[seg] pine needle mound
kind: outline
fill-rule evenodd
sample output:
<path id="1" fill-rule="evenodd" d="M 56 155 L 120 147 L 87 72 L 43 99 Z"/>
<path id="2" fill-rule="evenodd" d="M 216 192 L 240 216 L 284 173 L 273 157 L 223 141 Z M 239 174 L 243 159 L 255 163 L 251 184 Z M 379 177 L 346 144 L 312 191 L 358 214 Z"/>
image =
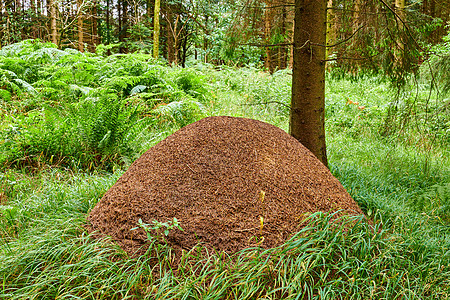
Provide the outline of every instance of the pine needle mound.
<path id="1" fill-rule="evenodd" d="M 362 214 L 362 211 L 340 183 L 320 161 L 298 141 L 279 128 L 263 122 L 244 118 L 226 117 L 208 117 L 182 128 L 150 149 L 134 162 L 118 181 L 109 189 L 88 216 L 92 229 L 103 235 L 110 236 L 130 254 L 146 243 L 146 235 L 142 229 L 134 230 L 141 218 L 146 224 L 153 221 L 166 222 L 176 217 L 184 231 L 171 230 L 166 242 L 178 249 L 190 249 L 200 242 L 211 248 L 232 253 L 245 248 L 257 245 L 267 248 L 280 245 L 299 229 L 301 222 L 307 215 L 318 211 L 333 212 L 339 210 L 348 215 Z"/>

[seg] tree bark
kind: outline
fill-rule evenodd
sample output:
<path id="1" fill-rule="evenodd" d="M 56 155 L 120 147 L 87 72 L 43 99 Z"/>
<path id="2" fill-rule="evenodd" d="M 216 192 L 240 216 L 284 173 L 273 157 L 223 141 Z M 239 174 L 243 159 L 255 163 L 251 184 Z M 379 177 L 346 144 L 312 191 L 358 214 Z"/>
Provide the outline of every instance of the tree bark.
<path id="1" fill-rule="evenodd" d="M 324 116 L 325 100 L 325 56 L 326 30 L 326 10 L 327 0 L 295 0 L 294 57 L 291 110 L 290 113 L 290 134 L 298 140 L 314 154 L 323 164 L 327 166 L 327 160 L 325 138 Z"/>
<path id="2" fill-rule="evenodd" d="M 127 53 L 128 49 L 125 43 L 126 39 L 128 36 L 128 22 L 129 24 L 128 15 L 128 0 L 121 0 L 122 2 L 122 6 L 121 10 L 122 14 L 122 26 L 120 30 L 119 36 L 119 40 L 121 43 L 120 49 L 120 53 Z"/>
<path id="3" fill-rule="evenodd" d="M 35 0 L 30 0 L 30 6 L 31 14 L 30 19 L 31 23 L 30 34 L 31 38 L 35 39 L 39 37 L 36 27 L 37 19 L 36 17 L 37 15 L 36 3 Z"/>
<path id="4" fill-rule="evenodd" d="M 59 46 L 58 43 L 57 23 L 57 9 L 56 5 L 55 0 L 49 0 L 50 16 L 50 30 L 51 42 Z"/>
<path id="5" fill-rule="evenodd" d="M 290 47 L 289 53 L 290 51 L 289 60 L 289 68 L 292 69 L 293 69 L 294 61 L 294 40 L 295 22 L 295 16 L 294 19 L 292 23 L 292 32 L 291 41 L 292 45 Z"/>
<path id="6" fill-rule="evenodd" d="M 175 59 L 174 48 L 174 35 L 171 28 L 172 24 L 173 18 L 172 8 L 167 3 L 166 7 L 167 11 L 166 17 L 167 41 L 167 58 L 170 65 L 174 63 Z"/>
<path id="7" fill-rule="evenodd" d="M 155 0 L 154 15 L 154 26 L 153 45 L 153 57 L 157 59 L 159 55 L 159 46 L 160 26 L 159 18 L 160 10 L 160 0 Z"/>
<path id="8" fill-rule="evenodd" d="M 83 15 L 81 7 L 83 4 L 83 0 L 77 0 L 77 11 L 78 9 L 77 23 L 78 31 L 77 29 L 78 37 L 78 49 L 80 52 L 84 52 L 84 45 L 83 26 Z"/>
<path id="9" fill-rule="evenodd" d="M 264 39 L 266 44 L 270 44 L 271 34 L 271 7 L 270 9 L 271 4 L 270 0 L 265 0 L 264 19 Z M 265 69 L 271 73 L 272 73 L 271 51 L 270 47 L 265 47 L 265 58 L 264 65 Z"/>
<path id="10" fill-rule="evenodd" d="M 6 6 L 6 2 L 0 1 L 0 21 L 7 23 L 5 24 L 6 26 L 8 24 L 7 22 L 8 16 L 7 7 L 4 6 Z M 5 27 L 5 29 L 0 29 L 0 49 L 2 48 L 4 44 L 4 40 L 5 32 L 7 29 L 5 25 Z M 3 19 L 5 18 L 5 20 Z M 5 17 L 4 16 L 5 14 Z"/>
<path id="11" fill-rule="evenodd" d="M 396 42 L 397 46 L 394 50 L 395 64 L 400 65 L 404 62 L 402 62 L 402 57 L 405 50 L 405 45 L 401 35 L 403 33 L 404 29 L 403 23 L 405 20 L 406 15 L 405 14 L 405 0 L 395 0 L 394 4 L 395 10 L 396 14 L 397 12 L 398 17 L 396 17 L 398 34 Z"/>
<path id="12" fill-rule="evenodd" d="M 98 5 L 97 0 L 94 0 L 93 3 L 92 14 L 91 18 L 92 24 L 91 22 L 92 30 L 91 41 L 92 47 L 92 51 L 95 51 L 96 46 L 100 43 L 99 39 L 98 28 L 98 13 L 99 15 L 98 9 Z"/>
<path id="13" fill-rule="evenodd" d="M 333 10 L 333 0 L 328 0 L 327 8 L 327 24 L 326 41 L 326 45 L 329 46 L 334 44 L 336 40 L 335 20 L 335 18 Z M 333 49 L 331 49 L 327 47 L 326 50 L 326 58 L 328 59 L 331 53 L 329 52 Z"/>
<path id="14" fill-rule="evenodd" d="M 111 41 L 111 32 L 110 26 L 111 28 L 110 21 L 110 0 L 107 0 L 106 3 L 107 3 L 106 8 L 106 21 L 105 19 L 106 25 L 106 44 L 109 45 Z M 107 56 L 111 55 L 111 51 L 109 48 L 107 51 Z"/>

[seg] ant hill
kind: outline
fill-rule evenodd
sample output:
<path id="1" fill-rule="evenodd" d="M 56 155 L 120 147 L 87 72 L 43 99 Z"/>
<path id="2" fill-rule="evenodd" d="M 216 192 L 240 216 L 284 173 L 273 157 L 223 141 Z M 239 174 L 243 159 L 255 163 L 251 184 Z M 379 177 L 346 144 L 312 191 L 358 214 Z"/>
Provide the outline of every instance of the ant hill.
<path id="1" fill-rule="evenodd" d="M 363 212 L 340 183 L 320 161 L 298 141 L 279 128 L 263 122 L 244 118 L 226 117 L 208 117 L 182 128 L 150 149 L 134 162 L 130 167 L 106 193 L 91 212 L 88 218 L 92 229 L 103 235 L 110 236 L 127 251 L 132 253 L 146 243 L 146 236 L 143 230 L 130 230 L 136 227 L 140 218 L 145 223 L 170 221 L 175 217 L 184 231 L 172 229 L 166 240 L 172 246 L 178 249 L 190 249 L 200 242 L 209 247 L 231 253 L 257 244 L 265 248 L 279 246 L 303 226 L 302 221 L 309 213 L 341 211 L 341 214 L 357 215 Z"/>

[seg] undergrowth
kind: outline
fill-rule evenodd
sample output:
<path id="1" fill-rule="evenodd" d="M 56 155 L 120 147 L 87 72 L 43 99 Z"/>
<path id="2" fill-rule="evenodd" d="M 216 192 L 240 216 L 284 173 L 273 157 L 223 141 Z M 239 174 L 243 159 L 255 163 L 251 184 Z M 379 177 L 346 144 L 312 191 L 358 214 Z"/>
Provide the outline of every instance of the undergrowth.
<path id="1" fill-rule="evenodd" d="M 0 49 L 0 299 L 324 299 L 450 299 L 450 165 L 448 117 L 445 95 L 428 92 L 425 82 L 416 87 L 416 94 L 405 91 L 400 99 L 381 78 L 366 76 L 342 78 L 327 74 L 326 107 L 327 146 L 331 170 L 362 208 L 370 220 L 361 217 L 341 220 L 339 224 L 331 225 L 332 216 L 320 213 L 310 216 L 305 227 L 282 246 L 274 249 L 247 249 L 232 255 L 210 252 L 201 245 L 185 253 L 178 266 L 174 266 L 174 255 L 168 246 L 156 246 L 140 257 L 130 257 L 108 239 L 92 239 L 84 227 L 86 215 L 133 161 L 153 145 L 179 128 L 209 115 L 226 115 L 252 118 L 268 122 L 287 130 L 291 81 L 290 70 L 282 70 L 270 75 L 254 68 L 217 67 L 200 63 L 185 69 L 169 67 L 145 54 L 114 55 L 107 57 L 81 53 L 70 49 L 60 50 L 40 41 L 26 41 Z M 431 115 L 427 101 L 435 106 L 437 114 Z M 418 110 L 415 115 L 407 115 L 413 104 Z"/>

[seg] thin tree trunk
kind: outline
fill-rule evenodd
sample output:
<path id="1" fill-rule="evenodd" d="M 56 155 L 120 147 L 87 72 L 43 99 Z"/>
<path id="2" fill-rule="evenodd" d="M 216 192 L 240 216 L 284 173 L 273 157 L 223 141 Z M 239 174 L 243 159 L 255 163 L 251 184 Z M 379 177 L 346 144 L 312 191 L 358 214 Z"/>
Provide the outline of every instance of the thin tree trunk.
<path id="1" fill-rule="evenodd" d="M 92 14 L 91 18 L 92 22 L 92 34 L 91 39 L 92 49 L 94 52 L 96 47 L 100 42 L 99 43 L 98 26 L 98 19 L 97 21 L 98 15 L 98 4 L 96 0 L 94 0 L 93 3 Z"/>
<path id="2" fill-rule="evenodd" d="M 333 9 L 333 0 L 328 0 L 327 8 L 327 24 L 326 41 L 326 45 L 329 46 L 334 44 L 336 40 L 335 19 L 335 17 Z M 327 47 L 326 50 L 326 58 L 328 59 L 332 51 L 333 50 Z"/>
<path id="3" fill-rule="evenodd" d="M 398 30 L 397 47 L 394 51 L 395 59 L 396 57 L 396 63 L 401 64 L 401 58 L 405 48 L 405 45 L 403 41 L 401 36 L 404 29 L 403 22 L 401 21 L 405 21 L 406 14 L 405 13 L 405 0 L 395 0 L 395 10 L 399 18 L 397 18 Z"/>
<path id="4" fill-rule="evenodd" d="M 288 68 L 293 69 L 294 61 L 294 40 L 295 22 L 295 16 L 294 19 L 292 23 L 292 34 L 291 41 L 292 45 L 290 47 L 289 66 L 290 67 Z"/>
<path id="5" fill-rule="evenodd" d="M 109 45 L 111 41 L 111 37 L 110 28 L 111 27 L 110 22 L 110 0 L 107 0 L 106 13 L 106 21 L 105 19 L 106 25 L 106 44 Z M 109 49 L 108 48 L 107 53 L 108 56 L 111 55 L 111 50 Z"/>
<path id="6" fill-rule="evenodd" d="M 264 18 L 264 39 L 266 44 L 270 44 L 271 34 L 271 15 L 270 2 L 271 1 L 267 0 L 265 1 Z M 265 47 L 265 60 L 264 65 L 265 69 L 269 71 L 269 72 L 273 72 L 272 71 L 271 50 L 270 47 Z"/>
<path id="7" fill-rule="evenodd" d="M 279 56 L 278 67 L 281 69 L 285 69 L 287 66 L 287 49 L 285 46 L 281 46 L 280 48 L 279 46 Z M 287 22 L 287 15 L 286 8 L 283 4 L 282 9 L 282 18 L 281 22 L 282 22 L 281 26 L 282 30 L 281 31 L 283 35 L 287 34 L 287 30 L 286 26 Z"/>
<path id="8" fill-rule="evenodd" d="M 294 60 L 292 90 L 292 98 L 290 116 L 290 134 L 298 140 L 314 154 L 323 164 L 327 166 L 327 157 L 326 153 L 324 119 L 325 97 L 325 62 L 326 24 L 326 10 L 327 0 L 295 0 L 295 7 L 294 54 Z"/>
<path id="9" fill-rule="evenodd" d="M 122 8 L 121 1 L 124 1 L 122 0 L 118 0 L 117 6 L 118 18 L 118 37 L 119 43 L 123 44 L 123 37 L 122 33 L 123 27 Z M 123 49 L 121 45 L 119 48 L 119 52 L 122 52 Z M 114 18 L 114 13 L 113 15 L 113 20 Z"/>
<path id="10" fill-rule="evenodd" d="M 50 15 L 50 30 L 51 42 L 59 46 L 58 43 L 57 23 L 57 9 L 55 0 L 47 0 L 49 1 Z"/>
<path id="11" fill-rule="evenodd" d="M 154 15 L 154 25 L 153 44 L 153 57 L 157 59 L 159 55 L 159 46 L 160 26 L 159 20 L 160 8 L 160 0 L 155 0 Z"/>
<path id="12" fill-rule="evenodd" d="M 122 0 L 122 21 L 121 38 L 122 44 L 120 48 L 120 52 L 122 53 L 126 53 L 129 51 L 128 50 L 124 42 L 125 42 L 127 37 L 128 37 L 128 22 L 129 24 L 128 15 L 128 0 Z"/>
<path id="13" fill-rule="evenodd" d="M 0 1 L 0 20 L 1 22 L 5 21 L 3 19 L 4 2 L 2 1 Z M 0 30 L 0 49 L 1 49 L 3 45 L 4 31 L 5 30 Z"/>
<path id="14" fill-rule="evenodd" d="M 36 19 L 37 13 L 35 0 L 30 0 L 31 19 L 31 37 L 34 39 L 38 38 L 38 35 L 36 27 L 37 20 Z"/>
<path id="15" fill-rule="evenodd" d="M 204 55 L 204 62 L 207 63 L 208 61 L 208 32 L 204 32 L 203 45 L 203 49 L 205 54 Z M 205 23 L 205 29 L 208 30 L 208 27 L 209 15 L 206 14 L 206 11 L 204 15 Z"/>
<path id="16" fill-rule="evenodd" d="M 174 23 L 173 29 L 174 47 L 174 64 L 177 65 L 179 61 L 179 35 L 177 31 L 178 27 L 179 16 L 178 14 Z"/>
<path id="17" fill-rule="evenodd" d="M 84 52 L 84 45 L 83 26 L 83 14 L 81 10 L 81 7 L 83 3 L 83 0 L 77 0 L 77 8 L 78 14 L 77 19 L 77 23 L 78 43 L 78 49 L 80 52 Z"/>
<path id="18" fill-rule="evenodd" d="M 173 14 L 171 9 L 167 3 L 167 15 L 166 13 L 167 19 L 166 18 L 167 28 L 167 58 L 170 65 L 174 64 L 175 59 L 174 52 L 174 35 L 171 29 L 173 18 Z"/>

